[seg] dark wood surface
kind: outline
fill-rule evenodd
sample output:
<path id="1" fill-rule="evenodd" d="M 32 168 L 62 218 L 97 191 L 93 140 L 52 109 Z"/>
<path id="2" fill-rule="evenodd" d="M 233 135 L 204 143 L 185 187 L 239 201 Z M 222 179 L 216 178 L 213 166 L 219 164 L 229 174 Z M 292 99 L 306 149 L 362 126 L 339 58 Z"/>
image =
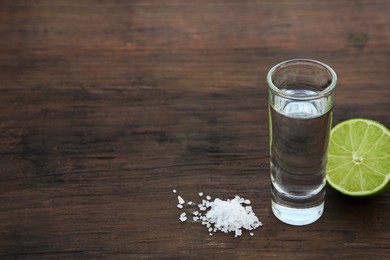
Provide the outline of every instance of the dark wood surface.
<path id="1" fill-rule="evenodd" d="M 193 1 L 175 0 L 153 1 L 79 1 L 51 0 L 23 1 L 1 0 L 0 8 L 0 258 L 119 258 L 274 259 L 388 259 L 390 252 L 390 192 L 372 199 L 358 200 L 347 198 L 328 188 L 324 215 L 317 223 L 302 227 L 294 227 L 282 223 L 273 216 L 270 207 L 270 194 L 267 95 L 265 77 L 271 66 L 283 60 L 299 57 L 318 59 L 332 66 L 339 75 L 334 114 L 334 123 L 354 117 L 372 118 L 390 127 L 390 2 L 386 0 L 296 1 L 235 1 L 231 0 Z M 256 214 L 264 224 L 251 238 L 246 231 L 239 239 L 230 234 L 216 233 L 212 238 L 200 223 L 180 223 L 177 200 L 171 189 L 175 189 L 186 199 L 199 200 L 198 191 L 224 199 L 237 195 L 250 199 Z"/>

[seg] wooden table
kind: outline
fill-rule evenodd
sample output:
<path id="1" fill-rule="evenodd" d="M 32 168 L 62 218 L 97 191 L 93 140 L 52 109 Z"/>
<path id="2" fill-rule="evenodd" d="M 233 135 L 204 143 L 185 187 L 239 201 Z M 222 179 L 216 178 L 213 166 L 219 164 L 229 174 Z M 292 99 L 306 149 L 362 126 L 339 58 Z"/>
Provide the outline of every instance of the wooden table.
<path id="1" fill-rule="evenodd" d="M 274 64 L 290 58 L 303 57 L 321 60 L 335 69 L 339 76 L 334 113 L 334 123 L 354 117 L 372 118 L 390 127 L 390 2 L 386 0 L 360 1 L 280 1 L 266 0 L 237 1 L 231 0 L 97 1 L 55 0 L 22 1 L 2 0 L 0 7 L 0 258 L 77 258 L 254 259 L 388 259 L 390 252 L 390 193 L 372 199 L 362 200 L 347 198 L 328 187 L 324 214 L 318 222 L 308 226 L 296 227 L 283 224 L 274 217 L 270 208 L 269 148 L 266 73 Z M 203 225 L 191 222 L 181 223 L 174 189 L 187 200 L 199 201 L 198 192 L 225 199 L 239 195 L 251 200 L 254 211 L 264 225 L 251 237 L 246 231 L 239 239 L 230 234 L 216 233 L 211 237 Z"/>

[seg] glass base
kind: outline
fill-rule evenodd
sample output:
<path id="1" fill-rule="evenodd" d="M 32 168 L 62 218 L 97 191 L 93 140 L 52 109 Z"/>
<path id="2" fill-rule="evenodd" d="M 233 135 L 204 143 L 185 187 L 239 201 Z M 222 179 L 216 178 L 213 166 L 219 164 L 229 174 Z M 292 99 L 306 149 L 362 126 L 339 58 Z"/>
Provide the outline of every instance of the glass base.
<path id="1" fill-rule="evenodd" d="M 280 205 L 272 201 L 272 210 L 274 214 L 278 219 L 287 224 L 298 226 L 310 224 L 318 220 L 321 216 L 323 212 L 324 202 L 319 205 L 311 208 L 292 208 Z"/>

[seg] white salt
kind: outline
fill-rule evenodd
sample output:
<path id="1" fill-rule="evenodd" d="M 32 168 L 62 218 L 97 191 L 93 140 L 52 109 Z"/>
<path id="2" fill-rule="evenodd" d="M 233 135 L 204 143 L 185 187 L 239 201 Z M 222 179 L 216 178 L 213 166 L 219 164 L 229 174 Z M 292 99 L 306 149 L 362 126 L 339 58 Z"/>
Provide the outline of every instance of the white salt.
<path id="1" fill-rule="evenodd" d="M 179 219 L 182 223 L 183 222 L 187 220 L 186 213 L 183 212 L 180 216 Z"/>
<path id="2" fill-rule="evenodd" d="M 262 224 L 259 220 L 255 215 L 253 211 L 251 206 L 243 206 L 240 204 L 246 201 L 242 200 L 239 196 L 235 196 L 235 198 L 231 200 L 224 201 L 217 198 L 212 202 L 209 210 L 205 214 L 207 222 L 214 225 L 217 230 L 227 233 L 228 232 L 235 232 L 235 236 L 241 236 L 242 232 L 242 228 L 249 230 L 253 230 L 262 225 Z"/>
<path id="3" fill-rule="evenodd" d="M 179 204 L 184 204 L 185 202 L 183 198 L 182 198 L 179 194 L 178 199 Z"/>
<path id="4" fill-rule="evenodd" d="M 263 225 L 262 224 L 254 213 L 252 208 L 250 205 L 252 201 L 236 196 L 232 199 L 223 200 L 216 198 L 211 202 L 211 196 L 207 195 L 205 200 L 204 198 L 198 205 L 199 211 L 194 211 L 192 221 L 199 222 L 206 227 L 211 236 L 213 232 L 220 231 L 224 233 L 234 232 L 234 236 L 237 237 L 241 236 L 243 229 L 251 231 Z M 177 208 L 183 208 L 185 201 L 181 196 L 178 196 L 179 205 L 178 203 Z M 182 222 L 186 221 L 187 217 L 184 211 L 179 218 Z M 203 192 L 199 192 L 199 196 L 203 197 Z M 187 204 L 192 205 L 193 201 L 188 201 Z M 249 235 L 254 236 L 254 232 L 250 232 Z M 172 191 L 176 194 L 176 189 Z"/>

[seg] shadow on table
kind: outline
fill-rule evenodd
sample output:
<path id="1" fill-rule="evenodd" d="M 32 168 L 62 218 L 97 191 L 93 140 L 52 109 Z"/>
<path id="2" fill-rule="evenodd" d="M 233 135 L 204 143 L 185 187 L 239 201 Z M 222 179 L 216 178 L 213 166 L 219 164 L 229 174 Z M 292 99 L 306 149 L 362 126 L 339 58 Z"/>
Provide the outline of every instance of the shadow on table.
<path id="1" fill-rule="evenodd" d="M 342 194 L 335 190 L 330 187 L 327 187 L 327 191 L 325 207 L 325 214 L 334 221 L 351 222 L 358 222 L 356 223 L 365 222 L 366 227 L 369 227 L 368 223 L 381 223 L 385 221 L 385 212 L 386 202 L 388 201 L 388 197 L 386 193 L 377 196 L 365 198 L 353 197 Z"/>

